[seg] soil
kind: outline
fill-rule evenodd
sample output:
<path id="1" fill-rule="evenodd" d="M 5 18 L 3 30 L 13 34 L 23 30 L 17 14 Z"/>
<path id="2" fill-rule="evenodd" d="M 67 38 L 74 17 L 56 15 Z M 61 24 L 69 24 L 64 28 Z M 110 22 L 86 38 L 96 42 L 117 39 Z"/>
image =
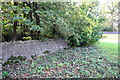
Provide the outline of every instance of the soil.
<path id="1" fill-rule="evenodd" d="M 45 42 L 44 42 L 37 40 L 23 41 L 11 42 L 7 42 L 1 43 L 2 49 L 3 50 L 0 50 L 1 55 L 3 62 L 5 61 L 13 55 L 16 56 L 24 56 L 28 58 L 26 59 L 31 59 L 31 55 L 36 55 L 36 54 L 41 56 L 46 55 L 48 55 L 43 52 L 47 50 L 48 51 L 50 52 L 48 53 L 53 53 L 58 51 L 61 50 L 62 50 L 69 47 L 65 41 L 61 39 L 55 39 L 57 40 L 51 39 L 49 40 Z"/>

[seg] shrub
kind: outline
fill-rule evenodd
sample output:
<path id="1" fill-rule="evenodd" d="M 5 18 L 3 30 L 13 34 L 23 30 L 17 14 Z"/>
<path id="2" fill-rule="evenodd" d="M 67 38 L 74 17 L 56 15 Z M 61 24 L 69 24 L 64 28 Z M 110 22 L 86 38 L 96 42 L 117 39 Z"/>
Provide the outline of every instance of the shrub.
<path id="1" fill-rule="evenodd" d="M 33 39 L 29 36 L 27 37 L 23 37 L 24 40 L 31 40 Z"/>
<path id="2" fill-rule="evenodd" d="M 99 40 L 102 36 L 101 27 L 101 23 L 104 22 L 105 19 L 98 13 L 101 13 L 96 10 L 97 5 L 93 2 L 93 3 L 86 4 L 88 3 L 83 3 L 79 6 L 76 6 L 76 3 L 58 3 L 49 4 L 49 6 L 53 7 L 40 13 L 43 15 L 45 15 L 47 16 L 44 16 L 43 23 L 41 20 L 41 26 L 36 27 L 36 29 L 40 31 L 41 35 L 41 36 L 46 37 L 52 38 L 56 35 L 58 36 L 56 37 L 61 37 L 65 38 L 69 45 L 74 46 L 80 46 L 89 45 L 94 43 Z M 56 8 L 54 8 L 53 5 L 56 6 Z M 57 7 L 58 5 L 63 7 Z M 68 8 L 68 5 L 72 5 L 70 6 Z M 45 4 L 48 5 L 48 3 Z M 59 8 L 59 12 L 58 10 Z M 57 15 L 56 13 L 57 11 Z M 33 28 L 35 28 L 34 26 Z M 45 21 L 47 22 L 44 22 Z"/>
<path id="3" fill-rule="evenodd" d="M 102 36 L 101 27 L 101 23 L 105 21 L 105 18 L 99 14 L 101 13 L 97 10 L 98 5 L 94 2 L 91 3 L 82 3 L 81 5 L 77 6 L 76 7 L 76 3 L 40 3 L 40 5 L 49 5 L 49 7 L 47 6 L 43 6 L 47 8 L 43 10 L 39 10 L 41 16 L 40 17 L 41 20 L 40 25 L 36 25 L 31 27 L 31 31 L 32 30 L 40 31 L 40 39 L 48 37 L 47 38 L 61 37 L 65 39 L 71 47 L 72 46 L 86 46 L 94 43 L 99 40 Z M 59 4 L 59 8 L 58 6 Z"/>
<path id="4" fill-rule="evenodd" d="M 83 32 L 78 32 L 77 34 L 75 31 L 74 35 L 68 37 L 68 44 L 72 46 L 89 46 L 90 44 L 93 44 L 97 41 L 102 37 L 102 32 L 99 31 L 92 30 L 92 32 L 89 32 L 90 30 L 89 30 L 87 32 L 86 31 L 83 31 Z M 76 30 L 75 30 L 76 31 Z"/>
<path id="5" fill-rule="evenodd" d="M 19 63 L 27 59 L 26 58 L 25 56 L 11 56 L 7 61 L 3 63 L 3 67 L 5 65 L 10 65 Z"/>
<path id="6" fill-rule="evenodd" d="M 3 71 L 2 74 L 2 78 L 5 78 L 10 75 L 9 74 L 7 71 Z"/>
<path id="7" fill-rule="evenodd" d="M 102 38 L 102 30 L 101 32 L 102 28 L 101 23 L 105 21 L 105 18 L 103 16 L 99 15 L 98 17 L 97 13 L 98 14 L 98 12 L 94 10 L 95 13 L 93 13 L 93 11 L 89 11 L 90 8 L 95 8 L 97 7 L 93 4 L 91 5 L 87 5 L 86 3 L 84 3 L 79 7 L 74 7 L 76 8 L 71 11 L 72 13 L 68 15 L 69 26 L 66 30 L 65 28 L 66 31 L 62 31 L 65 32 L 66 32 L 67 36 L 67 40 L 69 45 L 74 46 L 87 46 L 92 44 L 96 42 L 101 38 Z M 89 13 L 89 14 L 86 13 L 90 12 Z M 63 33 L 64 36 L 65 33 Z M 85 9 L 87 10 L 84 10 Z M 74 15 L 71 15 L 72 14 Z"/>
<path id="8" fill-rule="evenodd" d="M 111 27 L 106 27 L 101 30 L 103 31 L 113 31 L 113 28 Z"/>
<path id="9" fill-rule="evenodd" d="M 3 30 L 4 38 L 6 38 L 5 41 L 8 39 L 10 39 L 11 35 L 10 33 L 12 31 L 15 34 L 17 33 L 18 34 L 23 36 L 19 36 L 17 37 L 22 37 L 22 39 L 23 40 L 40 39 L 45 40 L 49 38 L 56 38 L 61 37 L 65 39 L 68 43 L 69 45 L 74 46 L 78 46 L 89 45 L 94 43 L 99 40 L 102 36 L 101 29 L 101 23 L 105 20 L 102 16 L 98 9 L 98 2 L 93 2 L 92 1 L 85 3 L 86 2 L 79 3 L 81 4 L 70 2 L 46 2 L 34 3 L 30 3 L 31 7 L 29 6 L 27 6 L 21 9 L 22 6 L 25 5 L 29 5 L 26 3 L 17 3 L 20 5 L 16 6 L 15 10 L 19 10 L 17 14 L 13 15 L 14 14 L 13 12 L 15 11 L 7 11 L 9 12 L 6 14 L 10 14 L 10 20 L 6 18 L 6 15 L 3 15 L 3 18 L 5 18 Z M 12 24 L 16 22 L 17 20 L 19 24 L 17 26 L 13 25 L 9 24 L 10 25 L 4 25 L 7 23 L 11 22 Z M 10 5 L 6 7 L 3 7 L 3 12 L 10 6 L 12 7 L 14 5 L 9 4 Z M 16 33 L 15 32 L 15 30 L 13 30 L 17 27 Z M 18 15 L 22 17 L 16 17 L 16 15 L 18 16 Z M 14 34 L 13 39 L 14 39 L 16 35 L 15 36 Z M 21 39 L 21 38 L 17 38 L 17 39 Z M 8 35 L 9 33 L 9 36 L 5 36 Z M 7 4 L 5 4 L 5 5 L 9 5 Z M 11 31 L 9 32 L 6 31 Z M 26 17 L 25 15 L 26 13 Z M 33 7 L 35 8 L 32 8 Z M 12 19 L 14 20 L 11 20 Z M 9 26 L 11 27 L 8 27 Z"/>

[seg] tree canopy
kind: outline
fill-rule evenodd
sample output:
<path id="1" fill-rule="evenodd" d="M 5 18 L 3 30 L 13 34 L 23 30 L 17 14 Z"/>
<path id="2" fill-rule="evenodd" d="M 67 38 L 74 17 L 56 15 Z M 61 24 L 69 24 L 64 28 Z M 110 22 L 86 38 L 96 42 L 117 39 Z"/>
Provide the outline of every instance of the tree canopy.
<path id="1" fill-rule="evenodd" d="M 1 18 L 2 18 L 1 24 L 3 25 L 2 28 L 3 41 L 9 41 L 14 40 L 12 41 L 19 40 L 29 40 L 53 38 L 57 38 L 59 37 L 63 38 L 67 41 L 69 45 L 74 46 L 79 46 L 91 44 L 97 41 L 102 37 L 101 28 L 101 23 L 105 21 L 105 20 L 104 16 L 101 15 L 99 10 L 98 9 L 98 2 L 84 2 L 80 3 L 70 2 L 12 2 L 3 2 L 2 5 L 1 10 L 2 8 L 2 14 Z"/>

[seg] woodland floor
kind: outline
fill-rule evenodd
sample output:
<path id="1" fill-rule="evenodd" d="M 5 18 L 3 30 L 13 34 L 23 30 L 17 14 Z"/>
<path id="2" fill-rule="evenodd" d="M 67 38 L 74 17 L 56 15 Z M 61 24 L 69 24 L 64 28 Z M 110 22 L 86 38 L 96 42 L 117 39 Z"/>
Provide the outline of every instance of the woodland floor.
<path id="1" fill-rule="evenodd" d="M 44 41 L 35 40 L 21 41 L 14 42 L 2 43 L 2 56 L 3 62 L 8 61 L 6 60 L 12 56 L 24 56 L 28 58 L 26 59 L 32 59 L 31 56 L 33 55 L 37 55 L 42 56 L 47 54 L 44 54 L 44 50 L 45 52 L 46 50 L 50 52 L 48 53 L 53 53 L 58 51 L 60 50 L 64 50 L 62 49 L 67 48 L 69 47 L 65 41 L 61 39 L 49 39 L 49 40 L 42 42 Z"/>
<path id="2" fill-rule="evenodd" d="M 64 50 L 59 52 L 54 53 L 44 56 L 36 56 L 36 58 L 29 60 L 16 64 L 9 65 L 3 66 L 3 72 L 2 70 L 3 76 L 3 78 L 24 78 L 62 78 L 60 77 L 67 78 L 105 78 L 116 78 L 120 77 L 119 68 L 120 67 L 118 61 L 118 43 L 109 42 L 105 41 L 99 41 L 99 42 L 92 46 L 88 47 L 82 47 L 72 48 L 68 50 Z M 106 38 L 106 39 L 111 39 L 108 34 L 105 34 Z M 117 37 L 114 36 L 116 35 L 109 35 L 112 36 L 113 36 L 116 41 Z"/>

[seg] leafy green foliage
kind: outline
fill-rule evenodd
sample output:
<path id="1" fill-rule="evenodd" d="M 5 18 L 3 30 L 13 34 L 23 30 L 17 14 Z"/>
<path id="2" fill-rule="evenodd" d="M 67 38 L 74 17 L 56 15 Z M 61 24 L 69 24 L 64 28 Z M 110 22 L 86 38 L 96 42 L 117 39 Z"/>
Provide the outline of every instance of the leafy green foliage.
<path id="1" fill-rule="evenodd" d="M 97 6 L 94 6 L 94 3 L 90 5 L 89 3 L 89 5 L 85 3 L 83 3 L 80 7 L 80 8 L 75 7 L 75 10 L 70 14 L 74 14 L 73 15 L 69 15 L 71 19 L 72 16 L 72 20 L 69 21 L 73 24 L 71 24 L 71 28 L 69 32 L 70 32 L 70 35 L 68 36 L 69 44 L 73 46 L 81 46 L 88 45 L 94 43 L 99 40 L 102 36 L 101 28 L 100 23 L 101 25 L 101 20 L 103 20 L 104 21 L 102 17 L 99 15 L 98 17 L 98 14 L 95 14 L 98 13 L 98 11 L 94 10 L 90 10 L 91 8 L 96 9 Z M 78 15 L 74 15 L 75 14 L 80 14 Z M 93 12 L 97 12 L 95 13 Z M 84 10 L 85 9 L 87 10 Z"/>
<path id="2" fill-rule="evenodd" d="M 9 74 L 7 71 L 3 71 L 2 74 L 2 78 L 6 78 Z"/>
<path id="3" fill-rule="evenodd" d="M 30 37 L 23 37 L 24 40 L 31 40 L 33 39 L 29 36 Z"/>
<path id="4" fill-rule="evenodd" d="M 47 50 L 46 50 L 42 53 L 47 54 L 51 52 Z"/>
<path id="5" fill-rule="evenodd" d="M 11 56 L 6 62 L 5 61 L 3 65 L 8 65 L 17 64 L 21 62 L 26 60 L 26 57 L 24 56 L 16 56 L 18 57 L 15 56 Z"/>
<path id="6" fill-rule="evenodd" d="M 46 38 L 44 39 L 51 38 L 56 38 L 60 37 L 65 39 L 68 43 L 69 45 L 74 46 L 80 46 L 89 45 L 94 43 L 99 40 L 102 36 L 101 30 L 101 26 L 102 22 L 104 22 L 105 19 L 100 13 L 97 9 L 98 8 L 98 4 L 95 2 L 89 2 L 87 3 L 83 2 L 77 6 L 76 7 L 77 3 L 64 2 L 45 2 L 35 3 L 37 2 L 29 3 L 19 3 L 18 1 L 18 6 L 16 6 L 10 3 L 3 3 L 4 7 L 2 7 L 3 14 L 3 21 L 2 23 L 4 24 L 3 29 L 3 36 L 7 41 L 8 37 L 11 41 L 13 36 L 10 36 L 12 38 L 9 38 L 10 33 L 11 32 L 13 32 L 13 27 L 14 27 L 13 23 L 16 21 L 18 22 L 17 27 L 17 33 L 15 34 L 19 35 L 17 37 L 18 41 L 19 39 L 26 40 L 41 39 Z M 14 14 L 15 9 L 17 12 L 17 14 Z M 7 18 L 5 13 L 7 13 L 7 15 L 8 16 Z M 21 6 L 25 5 L 24 6 L 24 7 Z M 8 10 L 10 9 L 11 11 Z M 26 33 L 27 31 L 27 35 Z"/>
<path id="7" fill-rule="evenodd" d="M 101 30 L 105 31 L 113 31 L 113 27 L 106 27 Z"/>
<path id="8" fill-rule="evenodd" d="M 61 78 L 59 77 L 68 78 L 80 78 L 78 77 L 85 78 L 117 78 L 119 77 L 119 73 L 118 62 L 114 61 L 110 61 L 108 57 L 104 56 L 109 53 L 107 53 L 103 51 L 100 47 L 95 47 L 90 46 L 92 47 L 80 47 L 74 48 L 64 51 L 57 53 L 56 53 L 49 55 L 37 57 L 36 59 L 31 62 L 31 59 L 30 61 L 26 61 L 20 64 L 16 65 L 16 69 L 14 66 L 10 65 L 9 67 L 5 66 L 3 68 L 4 71 L 9 71 L 10 73 L 17 74 L 16 76 L 12 76 L 12 74 L 10 74 L 10 76 L 15 77 L 26 77 L 31 78 L 29 77 L 37 78 L 41 77 L 42 78 Z M 112 53 L 111 55 L 113 55 Z M 24 74 L 25 73 L 27 74 Z"/>

